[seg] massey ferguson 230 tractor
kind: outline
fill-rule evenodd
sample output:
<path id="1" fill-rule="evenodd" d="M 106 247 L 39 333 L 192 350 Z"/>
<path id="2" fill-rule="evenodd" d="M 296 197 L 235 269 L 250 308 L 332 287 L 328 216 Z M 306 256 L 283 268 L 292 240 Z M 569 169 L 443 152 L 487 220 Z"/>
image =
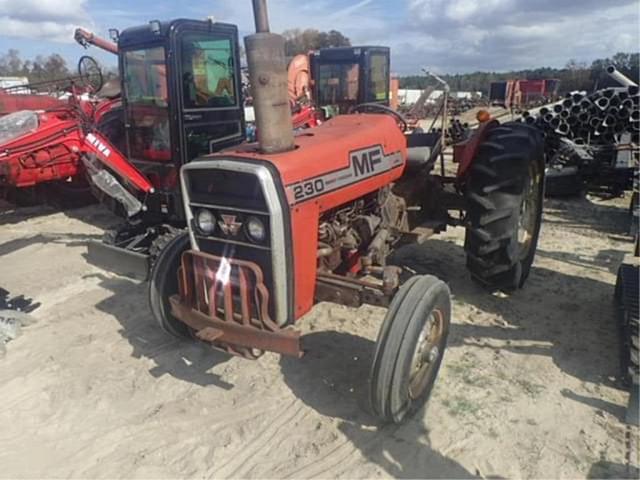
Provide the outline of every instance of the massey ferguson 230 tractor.
<path id="1" fill-rule="evenodd" d="M 265 0 L 253 0 L 257 33 L 245 38 L 260 143 L 245 144 L 194 160 L 181 168 L 180 181 L 188 232 L 175 237 L 161 252 L 150 275 L 150 305 L 159 325 L 174 336 L 200 339 L 229 353 L 255 359 L 266 350 L 299 357 L 304 353 L 295 324 L 318 300 L 357 306 L 365 303 L 389 307 L 379 333 L 371 373 L 371 400 L 374 413 L 385 421 L 399 422 L 424 403 L 432 388 L 445 349 L 452 311 L 448 285 L 431 275 L 406 278 L 400 268 L 385 265 L 386 256 L 414 227 L 427 223 L 438 230 L 449 224 L 465 226 L 468 266 L 473 276 L 487 285 L 511 290 L 524 285 L 535 254 L 541 218 L 544 163 L 541 133 L 527 125 L 487 121 L 454 150 L 459 172 L 452 178 L 433 174 L 437 156 L 433 154 L 433 137 L 427 134 L 404 135 L 405 120 L 397 113 L 380 105 L 356 107 L 356 113 L 338 116 L 316 128 L 293 136 L 288 100 L 283 38 L 269 32 Z M 457 220 L 449 216 L 448 210 L 464 213 Z"/>

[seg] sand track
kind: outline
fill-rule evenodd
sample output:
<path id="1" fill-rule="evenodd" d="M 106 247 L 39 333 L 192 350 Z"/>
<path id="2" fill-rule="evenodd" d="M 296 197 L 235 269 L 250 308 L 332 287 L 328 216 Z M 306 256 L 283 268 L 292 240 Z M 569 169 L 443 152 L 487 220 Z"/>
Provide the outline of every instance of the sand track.
<path id="1" fill-rule="evenodd" d="M 410 247 L 398 253 L 397 260 L 447 280 L 454 294 L 454 322 L 444 363 L 428 408 L 406 425 L 380 427 L 364 410 L 367 378 L 375 336 L 385 311 L 368 306 L 356 310 L 328 304 L 317 305 L 301 324 L 309 352 L 301 361 L 268 354 L 253 362 L 225 356 L 202 345 L 177 341 L 163 334 L 154 324 L 147 306 L 146 286 L 96 269 L 84 261 L 85 244 L 115 220 L 96 206 L 65 212 L 39 208 L 0 210 L 0 285 L 15 295 L 24 293 L 43 304 L 34 314 L 38 321 L 7 346 L 7 356 L 0 360 L 0 477 L 90 477 L 363 478 L 396 477 L 467 478 L 478 476 L 570 478 L 637 475 L 637 470 L 626 470 L 626 427 L 621 423 L 628 394 L 616 383 L 618 348 L 611 309 L 616 267 L 631 246 L 625 231 L 625 200 L 548 201 L 539 251 L 527 288 L 508 298 L 489 294 L 470 281 L 465 268 L 461 229 L 453 229 L 421 247 Z M 637 447 L 637 431 L 630 437 Z"/>

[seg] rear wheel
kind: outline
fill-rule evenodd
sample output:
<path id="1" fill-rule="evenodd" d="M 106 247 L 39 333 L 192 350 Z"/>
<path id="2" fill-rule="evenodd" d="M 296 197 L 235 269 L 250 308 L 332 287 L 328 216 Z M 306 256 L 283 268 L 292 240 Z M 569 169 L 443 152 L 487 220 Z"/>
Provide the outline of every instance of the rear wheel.
<path id="1" fill-rule="evenodd" d="M 152 268 L 149 284 L 149 302 L 154 318 L 164 331 L 178 338 L 193 338 L 191 329 L 172 315 L 169 301 L 169 297 L 178 293 L 178 271 L 182 255 L 190 246 L 188 233 L 184 232 L 178 235 L 162 248 Z"/>
<path id="2" fill-rule="evenodd" d="M 466 191 L 468 222 L 465 241 L 468 268 L 475 279 L 489 287 L 510 290 L 522 287 L 529 274 L 536 250 L 541 222 L 544 185 L 544 158 L 542 134 L 535 128 L 521 123 L 507 123 L 492 129 L 480 147 L 469 174 Z"/>
<path id="3" fill-rule="evenodd" d="M 393 299 L 379 333 L 371 371 L 370 388 L 370 399 L 373 412 L 377 417 L 386 422 L 399 423 L 422 406 L 429 397 L 444 354 L 449 329 L 451 313 L 450 291 L 445 283 L 433 276 L 415 276 L 404 284 Z"/>
<path id="4" fill-rule="evenodd" d="M 640 326 L 639 303 L 640 266 L 625 263 L 619 267 L 615 291 L 616 309 L 621 341 L 621 365 L 622 377 L 628 385 L 638 384 L 640 372 L 640 353 L 639 330 Z"/>

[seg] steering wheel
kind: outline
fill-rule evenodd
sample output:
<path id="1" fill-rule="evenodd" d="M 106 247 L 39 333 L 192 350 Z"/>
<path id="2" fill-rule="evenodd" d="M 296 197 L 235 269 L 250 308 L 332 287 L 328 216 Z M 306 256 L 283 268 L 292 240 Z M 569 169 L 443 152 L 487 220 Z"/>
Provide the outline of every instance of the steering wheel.
<path id="1" fill-rule="evenodd" d="M 78 66 L 78 73 L 83 84 L 86 86 L 91 88 L 93 92 L 98 92 L 102 87 L 104 83 L 104 80 L 101 69 L 95 59 L 89 56 L 83 56 L 79 59 Z"/>
<path id="2" fill-rule="evenodd" d="M 366 113 L 366 111 L 383 113 L 391 115 L 396 118 L 401 128 L 401 131 L 404 132 L 408 129 L 408 123 L 406 118 L 400 113 L 385 105 L 377 103 L 372 102 L 368 103 L 359 104 L 355 106 L 351 109 L 350 113 Z"/>

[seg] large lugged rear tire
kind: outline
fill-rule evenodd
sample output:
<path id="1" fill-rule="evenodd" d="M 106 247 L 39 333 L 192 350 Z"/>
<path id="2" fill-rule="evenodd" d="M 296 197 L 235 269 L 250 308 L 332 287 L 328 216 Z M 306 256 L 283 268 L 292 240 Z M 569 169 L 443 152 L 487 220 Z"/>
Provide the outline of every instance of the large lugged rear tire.
<path id="1" fill-rule="evenodd" d="M 164 331 L 178 338 L 185 339 L 193 338 L 191 329 L 172 315 L 169 301 L 169 297 L 178 293 L 178 270 L 183 252 L 187 250 L 190 246 L 188 234 L 184 231 L 171 240 L 160 252 L 152 268 L 149 284 L 149 303 L 155 320 Z"/>
<path id="2" fill-rule="evenodd" d="M 623 263 L 618 271 L 615 293 L 616 310 L 621 342 L 621 370 L 624 381 L 629 385 L 638 385 L 640 376 L 640 344 L 639 340 L 640 318 L 639 298 L 640 272 L 640 266 L 628 263 Z"/>
<path id="3" fill-rule="evenodd" d="M 492 288 L 512 290 L 522 287 L 529 274 L 536 250 L 540 228 L 544 187 L 544 147 L 542 134 L 538 129 L 522 123 L 509 122 L 494 128 L 480 146 L 470 170 L 466 185 L 467 213 L 468 223 L 465 241 L 465 248 L 467 255 L 467 266 L 474 279 Z"/>
<path id="4" fill-rule="evenodd" d="M 370 399 L 373 412 L 381 421 L 399 423 L 420 408 L 429 397 L 443 357 L 450 324 L 451 310 L 450 290 L 445 283 L 433 276 L 415 276 L 408 280 L 400 289 L 392 301 L 379 333 L 371 371 L 370 386 Z"/>

